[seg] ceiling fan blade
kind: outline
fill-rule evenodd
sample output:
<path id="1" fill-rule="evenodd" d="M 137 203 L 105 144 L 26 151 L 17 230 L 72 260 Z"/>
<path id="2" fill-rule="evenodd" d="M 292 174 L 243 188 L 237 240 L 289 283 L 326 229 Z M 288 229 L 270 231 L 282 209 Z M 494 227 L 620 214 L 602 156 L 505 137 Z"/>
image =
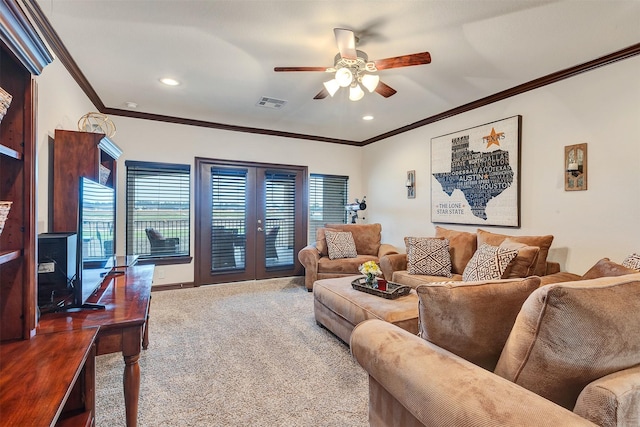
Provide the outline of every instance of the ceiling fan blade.
<path id="1" fill-rule="evenodd" d="M 334 28 L 334 32 L 337 46 L 339 51 L 342 58 L 357 60 L 357 55 L 355 45 L 355 36 L 353 31 L 345 29 L 339 28 Z"/>
<path id="2" fill-rule="evenodd" d="M 327 71 L 327 67 L 275 67 L 274 70 L 276 72 L 281 72 L 302 71 L 312 71 L 310 72 L 320 71 L 322 72 Z"/>
<path id="3" fill-rule="evenodd" d="M 329 94 L 329 92 L 324 88 L 312 99 L 322 99 L 326 98 Z"/>
<path id="4" fill-rule="evenodd" d="M 397 91 L 384 83 L 380 80 L 375 90 L 376 92 L 386 98 L 387 98 L 395 94 Z"/>
<path id="5" fill-rule="evenodd" d="M 373 61 L 377 69 L 379 70 L 395 68 L 418 65 L 429 64 L 431 61 L 431 57 L 428 51 L 420 53 L 406 55 L 378 60 Z"/>

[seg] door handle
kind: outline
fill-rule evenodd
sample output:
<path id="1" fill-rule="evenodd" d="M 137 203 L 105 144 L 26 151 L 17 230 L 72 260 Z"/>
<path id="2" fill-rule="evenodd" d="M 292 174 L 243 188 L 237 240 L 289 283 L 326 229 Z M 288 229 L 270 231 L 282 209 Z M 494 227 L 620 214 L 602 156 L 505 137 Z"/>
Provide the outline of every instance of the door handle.
<path id="1" fill-rule="evenodd" d="M 262 227 L 258 227 L 257 230 L 259 232 L 263 232 L 264 231 Z"/>

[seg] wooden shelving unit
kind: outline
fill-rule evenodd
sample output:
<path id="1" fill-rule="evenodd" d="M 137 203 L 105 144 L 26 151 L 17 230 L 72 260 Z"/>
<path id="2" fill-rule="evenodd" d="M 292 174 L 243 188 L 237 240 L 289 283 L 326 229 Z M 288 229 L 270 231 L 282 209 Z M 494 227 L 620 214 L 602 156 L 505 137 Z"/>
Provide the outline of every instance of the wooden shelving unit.
<path id="1" fill-rule="evenodd" d="M 35 226 L 35 187 L 33 110 L 33 87 L 30 73 L 15 60 L 7 49 L 3 47 L 0 51 L 0 86 L 13 96 L 12 102 L 0 125 L 0 199 L 14 202 L 0 237 L 0 329 L 0 339 L 4 341 L 14 339 L 29 338 L 36 328 L 35 308 L 32 302 L 35 301 Z"/>
<path id="2" fill-rule="evenodd" d="M 33 76 L 38 74 L 53 58 L 30 24 L 29 20 L 15 0 L 0 0 L 0 86 L 12 96 L 12 101 L 0 124 L 0 199 L 14 202 L 0 237 L 0 342 L 31 338 L 37 326 L 36 265 L 35 155 L 35 85 Z"/>
<path id="3" fill-rule="evenodd" d="M 77 231 L 77 212 L 79 177 L 86 177 L 99 182 L 100 170 L 101 166 L 111 171 L 105 185 L 115 189 L 117 172 L 117 160 L 122 153 L 121 149 L 104 134 L 65 130 L 56 130 L 53 143 L 52 172 L 53 192 L 51 196 L 50 217 L 50 232 L 62 232 Z"/>
<path id="4" fill-rule="evenodd" d="M 0 393 L 0 425 L 37 425 L 92 426 L 95 422 L 95 360 L 97 328 L 72 330 L 49 334 L 38 334 L 36 264 L 37 255 L 36 234 L 36 178 L 35 111 L 36 90 L 34 77 L 54 59 L 33 28 L 29 19 L 16 0 L 0 0 L 0 86 L 12 96 L 11 104 L 0 122 L 0 199 L 13 202 L 0 239 L 0 383 L 3 387 Z"/>

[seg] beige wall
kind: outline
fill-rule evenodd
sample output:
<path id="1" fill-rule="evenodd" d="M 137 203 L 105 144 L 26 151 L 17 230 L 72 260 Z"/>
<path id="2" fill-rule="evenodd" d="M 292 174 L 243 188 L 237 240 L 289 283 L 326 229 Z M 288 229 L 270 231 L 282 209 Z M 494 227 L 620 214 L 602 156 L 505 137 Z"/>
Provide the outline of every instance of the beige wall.
<path id="1" fill-rule="evenodd" d="M 114 141 L 124 150 L 119 176 L 118 253 L 124 253 L 124 161 L 128 159 L 194 164 L 195 157 L 307 165 L 311 173 L 350 175 L 350 200 L 367 194 L 367 222 L 382 222 L 384 240 L 401 246 L 403 237 L 409 235 L 430 236 L 435 231 L 430 219 L 430 138 L 515 115 L 522 115 L 521 180 L 521 229 L 485 227 L 492 231 L 513 234 L 553 234 L 555 238 L 549 258 L 560 262 L 564 270 L 582 273 L 603 256 L 619 262 L 630 252 L 640 251 L 640 229 L 635 225 L 640 213 L 640 83 L 637 76 L 640 72 L 640 58 L 636 57 L 427 126 L 361 148 L 316 142 L 216 130 L 117 117 L 112 117 L 118 129 Z M 76 129 L 78 119 L 87 112 L 96 110 L 57 60 L 38 77 L 39 95 L 37 144 L 38 148 L 38 232 L 47 231 L 47 144 L 55 129 Z M 564 145 L 588 142 L 589 187 L 587 191 L 565 192 L 563 184 Z M 189 282 L 193 280 L 193 265 L 162 266 L 165 279 L 155 279 L 156 284 Z M 404 185 L 407 170 L 416 169 L 417 182 L 416 199 L 407 200 Z M 473 231 L 477 226 L 446 226 Z"/>
<path id="2" fill-rule="evenodd" d="M 508 234 L 551 234 L 555 236 L 549 258 L 561 263 L 564 270 L 582 274 L 602 256 L 620 262 L 631 252 L 640 251 L 640 228 L 636 226 L 640 213 L 640 73 L 640 57 L 635 57 L 591 72 L 423 127 L 365 147 L 363 164 L 371 167 L 364 168 L 369 206 L 369 220 L 383 223 L 383 240 L 402 246 L 404 236 L 432 236 L 435 230 L 430 220 L 430 139 L 435 137 L 516 115 L 522 115 L 521 166 L 521 229 L 485 227 L 489 231 Z M 565 192 L 563 177 L 564 146 L 588 142 L 588 191 Z M 404 186 L 406 171 L 416 169 L 417 186 L 415 200 L 407 199 Z M 479 226 L 442 225 L 459 230 L 475 231 Z"/>
<path id="3" fill-rule="evenodd" d="M 195 157 L 249 161 L 307 166 L 310 173 L 336 174 L 349 176 L 350 200 L 365 194 L 361 178 L 361 148 L 327 143 L 234 132 L 119 117 L 111 117 L 118 129 L 113 141 L 124 151 L 119 161 L 118 183 L 117 254 L 125 254 L 125 174 L 124 161 L 135 160 L 191 164 L 193 170 Z M 47 192 L 48 172 L 48 141 L 56 128 L 77 130 L 77 120 L 87 112 L 96 110 L 60 63 L 57 61 L 47 67 L 38 79 L 40 101 L 38 111 L 38 233 L 47 231 L 48 196 Z M 157 268 L 154 284 L 184 283 L 193 281 L 194 273 L 193 263 L 189 265 L 161 266 Z M 191 251 L 192 255 L 194 237 L 192 232 L 191 241 Z M 192 172 L 192 186 L 195 176 Z M 192 214 L 191 223 L 195 224 Z"/>

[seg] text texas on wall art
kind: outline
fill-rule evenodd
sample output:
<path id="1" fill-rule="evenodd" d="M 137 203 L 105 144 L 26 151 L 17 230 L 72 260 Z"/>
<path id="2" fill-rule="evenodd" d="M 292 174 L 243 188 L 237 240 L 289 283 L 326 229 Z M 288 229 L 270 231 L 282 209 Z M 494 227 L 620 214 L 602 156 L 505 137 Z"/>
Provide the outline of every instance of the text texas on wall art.
<path id="1" fill-rule="evenodd" d="M 436 223 L 476 224 L 515 227 L 520 227 L 519 206 L 519 165 L 521 116 L 516 116 L 431 139 L 431 210 L 431 221 Z"/>

